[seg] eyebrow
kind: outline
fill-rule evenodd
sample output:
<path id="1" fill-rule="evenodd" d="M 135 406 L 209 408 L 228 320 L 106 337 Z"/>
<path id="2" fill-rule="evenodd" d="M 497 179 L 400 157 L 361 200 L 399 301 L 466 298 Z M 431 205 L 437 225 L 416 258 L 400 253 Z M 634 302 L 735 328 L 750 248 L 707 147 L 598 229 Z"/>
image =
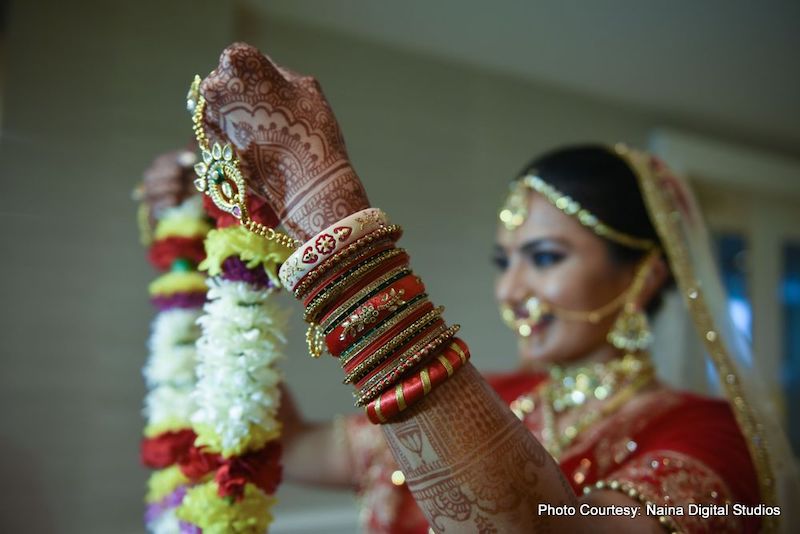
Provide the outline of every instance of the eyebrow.
<path id="1" fill-rule="evenodd" d="M 553 243 L 563 246 L 568 246 L 564 240 L 554 237 L 546 237 L 544 238 L 538 238 L 527 241 L 519 247 L 519 251 L 526 254 L 533 252 L 544 244 Z M 494 254 L 501 253 L 505 254 L 505 247 L 496 243 L 494 246 Z"/>

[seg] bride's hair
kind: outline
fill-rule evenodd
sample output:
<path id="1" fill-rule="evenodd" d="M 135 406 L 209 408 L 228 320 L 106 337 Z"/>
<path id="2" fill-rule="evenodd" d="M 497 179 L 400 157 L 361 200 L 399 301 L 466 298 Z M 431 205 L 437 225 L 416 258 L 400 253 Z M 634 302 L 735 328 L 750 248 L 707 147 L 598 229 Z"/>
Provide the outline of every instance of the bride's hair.
<path id="1" fill-rule="evenodd" d="M 654 241 L 660 245 L 660 239 L 650 219 L 640 191 L 636 175 L 626 162 L 611 149 L 602 145 L 576 145 L 561 148 L 548 152 L 536 158 L 524 167 L 520 175 L 535 174 L 562 193 L 571 197 L 607 225 L 625 234 Z M 610 259 L 625 266 L 639 261 L 648 253 L 640 249 L 632 248 L 610 240 L 602 238 L 607 246 Z M 653 314 L 660 306 L 663 292 L 674 284 L 671 276 L 662 290 L 648 305 L 647 312 Z"/>

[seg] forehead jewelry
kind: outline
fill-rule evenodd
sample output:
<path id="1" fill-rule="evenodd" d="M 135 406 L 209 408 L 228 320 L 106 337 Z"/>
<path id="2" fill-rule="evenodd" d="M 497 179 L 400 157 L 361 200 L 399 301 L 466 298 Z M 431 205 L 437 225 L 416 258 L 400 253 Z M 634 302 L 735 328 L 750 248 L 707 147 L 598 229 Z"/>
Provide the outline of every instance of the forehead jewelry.
<path id="1" fill-rule="evenodd" d="M 641 238 L 616 230 L 602 222 L 593 214 L 570 197 L 564 194 L 535 174 L 530 173 L 514 181 L 510 186 L 511 191 L 499 213 L 499 219 L 508 230 L 513 230 L 522 225 L 528 215 L 526 193 L 530 190 L 539 193 L 550 203 L 564 213 L 577 219 L 581 224 L 600 236 L 629 247 L 644 250 L 651 250 L 656 246 L 652 240 Z"/>
<path id="2" fill-rule="evenodd" d="M 199 91 L 200 77 L 196 75 L 187 94 L 187 109 L 192 115 L 193 130 L 201 153 L 201 161 L 193 165 L 198 178 L 193 181 L 197 190 L 209 196 L 219 209 L 236 217 L 246 229 L 269 240 L 273 240 L 290 249 L 296 249 L 301 243 L 287 235 L 264 225 L 251 218 L 248 211 L 246 201 L 246 183 L 240 169 L 239 161 L 231 144 L 214 143 L 211 147 L 204 131 L 202 122 L 206 101 Z"/>

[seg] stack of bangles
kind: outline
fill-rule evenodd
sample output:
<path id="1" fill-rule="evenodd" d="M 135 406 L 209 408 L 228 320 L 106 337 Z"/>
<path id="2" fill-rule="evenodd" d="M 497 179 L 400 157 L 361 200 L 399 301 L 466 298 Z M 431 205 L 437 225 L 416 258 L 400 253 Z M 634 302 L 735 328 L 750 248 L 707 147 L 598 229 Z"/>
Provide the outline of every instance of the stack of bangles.
<path id="1" fill-rule="evenodd" d="M 305 306 L 304 318 L 310 325 L 308 339 L 312 356 L 320 356 L 324 345 L 332 356 L 338 357 L 345 373 L 344 383 L 355 385 L 356 405 L 365 407 L 368 418 L 375 424 L 386 423 L 420 400 L 455 373 L 470 357 L 467 345 L 455 336 L 460 326 L 447 326 L 442 317 L 443 307 L 436 307 L 429 301 L 423 282 L 410 270 L 408 253 L 394 245 L 403 233 L 401 227 L 388 224 L 386 215 L 380 209 L 370 208 L 353 214 L 323 230 L 293 253 L 280 269 L 281 280 Z"/>

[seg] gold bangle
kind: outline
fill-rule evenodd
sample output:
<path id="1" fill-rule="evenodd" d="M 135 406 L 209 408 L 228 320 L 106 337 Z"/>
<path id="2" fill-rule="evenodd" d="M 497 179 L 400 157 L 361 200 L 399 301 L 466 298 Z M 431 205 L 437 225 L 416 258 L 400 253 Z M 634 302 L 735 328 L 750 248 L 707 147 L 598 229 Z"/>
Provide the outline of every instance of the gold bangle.
<path id="1" fill-rule="evenodd" d="M 405 252 L 405 250 L 396 248 L 389 250 L 370 259 L 346 273 L 335 282 L 326 288 L 309 303 L 304 312 L 304 320 L 307 322 L 315 322 L 316 316 L 331 300 L 356 283 L 366 274 L 379 266 L 386 261 Z"/>
<path id="2" fill-rule="evenodd" d="M 362 257 L 370 250 L 372 250 L 383 243 L 383 241 L 396 241 L 402 232 L 402 228 L 397 225 L 388 225 L 380 228 L 356 241 L 347 247 L 339 251 L 332 256 L 321 263 L 314 269 L 306 275 L 294 289 L 294 294 L 296 298 L 301 299 L 307 294 L 316 280 L 329 271 L 344 258 L 358 252 L 363 247 L 367 247 L 364 251 L 360 251 Z"/>
<path id="3" fill-rule="evenodd" d="M 391 366 L 379 372 L 379 374 L 371 378 L 359 388 L 358 394 L 362 395 L 388 375 L 398 368 L 410 361 L 419 353 L 424 349 L 435 342 L 441 337 L 453 330 L 453 327 L 448 328 L 445 324 L 442 324 L 425 334 L 424 338 L 405 351 L 397 357 Z M 375 365 L 362 370 L 362 372 L 351 381 L 357 381 L 364 377 L 372 370 L 384 362 L 379 360 Z M 436 317 L 424 325 L 423 329 L 431 327 L 440 318 Z M 456 333 L 452 332 L 451 337 Z"/>
<path id="4" fill-rule="evenodd" d="M 432 310 L 405 329 L 351 370 L 345 377 L 343 383 L 348 384 L 356 382 L 365 376 L 373 369 L 382 364 L 391 354 L 395 350 L 432 326 L 440 317 Z M 401 355 L 401 357 L 413 352 L 428 343 L 447 327 L 443 324 L 434 331 L 427 333 L 425 337 Z M 372 378 L 369 383 L 361 386 L 361 390 L 373 384 Z"/>
<path id="5" fill-rule="evenodd" d="M 368 332 L 354 344 L 349 347 L 339 355 L 341 366 L 345 367 L 353 358 L 357 358 L 365 348 L 372 344 L 378 338 L 406 319 L 411 315 L 430 302 L 427 298 L 411 301 L 404 307 L 392 316 L 388 318 Z M 445 308 L 439 307 L 429 311 L 423 317 L 427 316 L 438 310 L 439 314 Z"/>
<path id="6" fill-rule="evenodd" d="M 381 394 L 388 387 L 402 377 L 409 370 L 416 366 L 432 353 L 436 353 L 455 336 L 460 327 L 459 325 L 454 325 L 438 333 L 436 337 L 423 346 L 416 348 L 416 354 L 413 354 L 401 364 L 396 365 L 390 370 L 383 374 L 382 379 L 375 381 L 370 387 L 362 387 L 356 394 L 356 406 L 361 406 L 368 403 Z M 447 365 L 443 363 L 448 373 L 451 377 L 454 371 L 448 360 Z M 438 357 L 447 360 L 440 353 Z M 425 389 L 424 379 L 421 377 L 422 382 Z"/>

